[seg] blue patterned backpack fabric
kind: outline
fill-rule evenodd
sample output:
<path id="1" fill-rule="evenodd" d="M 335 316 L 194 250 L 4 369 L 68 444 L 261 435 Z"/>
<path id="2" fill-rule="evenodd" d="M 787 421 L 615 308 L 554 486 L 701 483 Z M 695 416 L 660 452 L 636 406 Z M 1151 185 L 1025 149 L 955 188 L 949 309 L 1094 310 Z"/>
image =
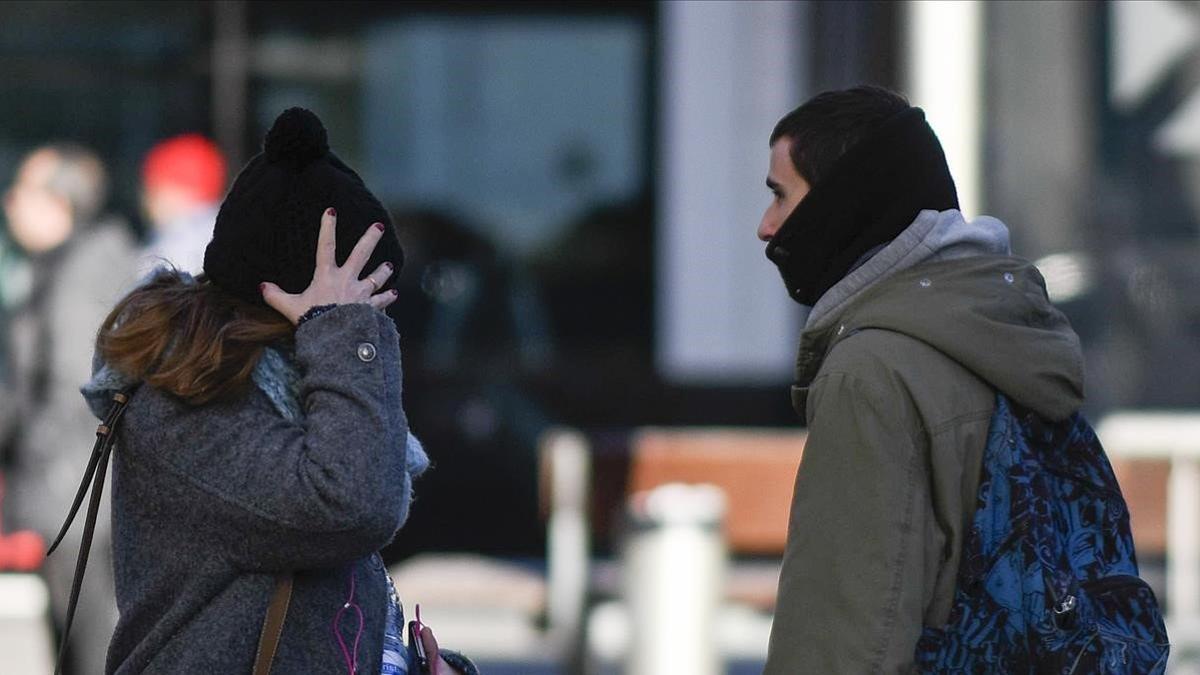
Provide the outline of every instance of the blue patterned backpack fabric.
<path id="1" fill-rule="evenodd" d="M 1153 591 L 1139 578 L 1127 509 L 1112 469 L 1092 428 L 1078 413 L 1061 423 L 1048 423 L 1000 395 L 991 421 L 973 525 L 965 541 L 954 605 L 948 624 L 925 630 L 916 648 L 916 667 L 921 673 L 1164 674 L 1169 646 L 1165 627 Z"/>

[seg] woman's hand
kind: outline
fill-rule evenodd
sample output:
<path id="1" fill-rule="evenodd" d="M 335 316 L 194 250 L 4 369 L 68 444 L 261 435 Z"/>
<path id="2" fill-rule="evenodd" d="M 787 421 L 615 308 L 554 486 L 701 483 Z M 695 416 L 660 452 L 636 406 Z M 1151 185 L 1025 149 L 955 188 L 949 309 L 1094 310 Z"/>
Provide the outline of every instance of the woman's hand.
<path id="1" fill-rule="evenodd" d="M 463 675 L 440 657 L 438 645 L 431 628 L 424 626 L 420 632 L 420 638 L 425 648 L 427 659 L 429 663 L 429 675 Z"/>
<path id="2" fill-rule="evenodd" d="M 312 307 L 333 304 L 367 303 L 378 309 L 384 309 L 398 297 L 395 290 L 376 293 L 394 272 L 393 264 L 386 262 L 363 279 L 359 277 L 384 232 L 382 224 L 376 223 L 366 231 L 354 248 L 342 267 L 336 265 L 336 211 L 329 207 L 322 216 L 316 255 L 316 265 L 312 282 L 306 290 L 299 294 L 289 294 L 273 283 L 265 282 L 259 285 L 265 302 L 294 324 Z"/>

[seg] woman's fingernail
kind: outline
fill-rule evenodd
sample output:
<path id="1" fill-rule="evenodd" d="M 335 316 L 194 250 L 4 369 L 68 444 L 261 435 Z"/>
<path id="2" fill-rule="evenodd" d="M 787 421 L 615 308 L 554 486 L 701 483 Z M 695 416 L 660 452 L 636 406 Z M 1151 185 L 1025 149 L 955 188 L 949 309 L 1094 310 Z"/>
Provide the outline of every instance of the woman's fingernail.
<path id="1" fill-rule="evenodd" d="M 265 282 L 264 283 L 260 283 L 259 287 L 260 293 L 264 293 L 266 289 L 267 285 Z"/>
<path id="2" fill-rule="evenodd" d="M 392 263 L 388 262 L 383 262 L 384 265 L 389 271 L 394 270 L 394 266 Z"/>
<path id="3" fill-rule="evenodd" d="M 373 224 L 375 228 L 382 232 L 385 228 L 383 224 L 379 222 L 377 222 Z"/>
<path id="4" fill-rule="evenodd" d="M 327 215 L 331 216 L 332 217 L 336 217 L 337 213 L 336 209 L 332 207 L 331 207 L 326 210 Z"/>
<path id="5" fill-rule="evenodd" d="M 398 296 L 398 290 L 396 289 L 391 289 L 389 292 L 394 296 Z"/>

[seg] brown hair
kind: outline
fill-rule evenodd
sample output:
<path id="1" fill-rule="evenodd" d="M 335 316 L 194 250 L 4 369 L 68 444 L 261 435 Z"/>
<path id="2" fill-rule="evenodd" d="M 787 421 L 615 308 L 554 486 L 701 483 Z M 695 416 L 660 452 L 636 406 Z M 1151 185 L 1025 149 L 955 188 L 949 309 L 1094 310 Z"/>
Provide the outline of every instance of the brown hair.
<path id="1" fill-rule="evenodd" d="M 175 395 L 191 404 L 201 404 L 234 396 L 244 390 L 265 346 L 294 335 L 294 328 L 288 320 L 273 309 L 248 303 L 225 292 L 201 276 L 192 282 L 178 271 L 167 269 L 158 272 L 148 283 L 135 290 L 118 303 L 102 324 L 97 337 L 97 352 L 108 364 L 123 374 Z"/>

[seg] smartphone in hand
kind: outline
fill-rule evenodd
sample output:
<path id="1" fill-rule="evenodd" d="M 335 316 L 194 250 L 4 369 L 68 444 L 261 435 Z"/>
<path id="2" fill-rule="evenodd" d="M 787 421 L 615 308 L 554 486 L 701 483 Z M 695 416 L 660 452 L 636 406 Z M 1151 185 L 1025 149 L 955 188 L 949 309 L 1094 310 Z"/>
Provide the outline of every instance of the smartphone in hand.
<path id="1" fill-rule="evenodd" d="M 416 669 L 415 675 L 430 675 L 430 665 L 421 636 L 423 625 L 420 618 L 420 607 L 418 603 L 415 607 L 415 614 L 416 618 L 408 623 L 408 646 L 412 663 Z"/>

